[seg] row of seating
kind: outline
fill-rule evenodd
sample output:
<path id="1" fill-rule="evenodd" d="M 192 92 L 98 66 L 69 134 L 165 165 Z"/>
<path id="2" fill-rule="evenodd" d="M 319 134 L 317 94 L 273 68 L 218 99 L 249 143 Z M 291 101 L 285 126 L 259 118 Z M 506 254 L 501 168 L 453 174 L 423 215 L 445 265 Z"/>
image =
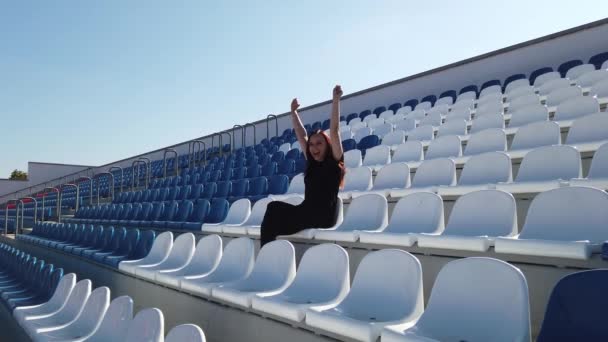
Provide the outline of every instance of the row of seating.
<path id="1" fill-rule="evenodd" d="M 201 328 L 193 324 L 185 324 L 174 327 L 164 338 L 164 318 L 162 313 L 159 309 L 153 308 L 143 309 L 133 318 L 134 302 L 129 296 L 120 296 L 111 301 L 111 290 L 107 287 L 98 287 L 92 291 L 92 282 L 88 279 L 77 281 L 75 273 L 70 273 L 63 276 L 47 300 L 37 305 L 20 306 L 13 311 L 13 315 L 16 320 L 33 341 L 69 341 L 73 342 L 94 341 L 105 342 L 109 341 L 204 342 L 205 336 Z"/>
<path id="2" fill-rule="evenodd" d="M 63 220 L 67 222 L 88 223 L 101 223 L 133 227 L 148 227 L 172 229 L 200 230 L 202 223 L 217 223 L 225 219 L 230 204 L 226 199 L 217 198 L 211 201 L 200 199 L 193 202 L 188 200 L 182 201 L 146 203 L 109 204 L 83 207 L 76 217 Z"/>
<path id="3" fill-rule="evenodd" d="M 36 257 L 0 242 L 0 301 L 8 308 L 12 311 L 15 307 L 27 305 L 37 305 L 49 299 L 63 276 L 63 269 L 59 268 L 55 268 L 53 264 L 46 264 L 44 260 L 40 260 Z"/>
<path id="4" fill-rule="evenodd" d="M 48 223 L 37 223 L 30 234 L 21 234 L 16 236 L 18 240 L 25 241 L 87 258 L 109 266 L 117 268 L 119 263 L 124 260 L 130 260 L 143 258 L 148 254 L 156 238 L 156 233 L 152 230 L 140 231 L 136 229 L 115 228 L 111 226 L 102 226 L 67 224 Z"/>

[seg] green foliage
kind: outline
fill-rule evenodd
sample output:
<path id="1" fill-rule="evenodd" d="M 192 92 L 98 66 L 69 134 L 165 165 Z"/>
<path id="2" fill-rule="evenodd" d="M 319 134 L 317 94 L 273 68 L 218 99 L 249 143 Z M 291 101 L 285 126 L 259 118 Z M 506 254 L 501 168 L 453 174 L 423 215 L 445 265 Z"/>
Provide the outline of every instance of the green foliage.
<path id="1" fill-rule="evenodd" d="M 9 180 L 27 180 L 27 173 L 23 171 L 15 169 L 11 174 L 9 178 Z"/>

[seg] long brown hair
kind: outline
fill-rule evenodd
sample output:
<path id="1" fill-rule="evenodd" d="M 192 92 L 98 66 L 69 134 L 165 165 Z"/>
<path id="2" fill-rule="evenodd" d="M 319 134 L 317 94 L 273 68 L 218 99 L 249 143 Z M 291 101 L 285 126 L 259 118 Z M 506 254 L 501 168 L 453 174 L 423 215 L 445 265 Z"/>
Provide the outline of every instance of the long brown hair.
<path id="1" fill-rule="evenodd" d="M 333 152 L 330 138 L 324 131 L 320 130 L 316 130 L 309 135 L 308 140 L 309 142 L 311 137 L 317 134 L 321 135 L 324 139 L 327 145 L 326 154 L 325 152 L 324 161 L 331 157 L 333 160 Z M 307 167 L 305 173 L 307 175 L 313 164 L 314 158 L 310 152 L 309 144 L 307 144 L 305 153 L 307 160 Z M 343 187 L 345 172 L 345 167 L 343 159 L 336 161 L 340 169 L 340 178 L 339 187 L 341 188 Z"/>

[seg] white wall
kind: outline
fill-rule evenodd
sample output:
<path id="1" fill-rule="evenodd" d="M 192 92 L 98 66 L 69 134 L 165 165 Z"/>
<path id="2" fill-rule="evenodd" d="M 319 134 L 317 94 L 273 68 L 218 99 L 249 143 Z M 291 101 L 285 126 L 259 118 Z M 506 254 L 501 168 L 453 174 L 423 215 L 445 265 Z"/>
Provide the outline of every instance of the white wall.
<path id="1" fill-rule="evenodd" d="M 50 163 L 28 162 L 28 179 L 32 185 L 34 185 L 42 183 L 61 177 L 85 170 L 90 168 L 90 166 L 57 164 Z"/>

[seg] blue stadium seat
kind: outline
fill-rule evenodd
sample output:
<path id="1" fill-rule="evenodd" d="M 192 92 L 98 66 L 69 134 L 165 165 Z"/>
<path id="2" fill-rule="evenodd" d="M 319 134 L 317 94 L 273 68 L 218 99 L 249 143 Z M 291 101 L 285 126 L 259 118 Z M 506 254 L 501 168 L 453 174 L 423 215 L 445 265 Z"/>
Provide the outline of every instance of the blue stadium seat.
<path id="1" fill-rule="evenodd" d="M 259 178 L 254 178 L 250 180 L 249 187 L 246 197 L 250 199 L 251 202 L 254 202 L 258 200 L 267 196 L 269 189 L 269 185 L 268 178 L 264 177 L 257 177 Z M 231 198 L 230 203 L 234 202 L 241 198 Z M 276 175 L 271 178 L 277 177 L 281 177 Z"/>
<path id="2" fill-rule="evenodd" d="M 247 173 L 247 169 L 244 167 L 239 167 L 235 169 L 233 169 L 233 171 L 232 176 L 230 180 L 239 180 L 248 177 Z"/>
<path id="3" fill-rule="evenodd" d="M 304 158 L 302 158 L 295 161 L 295 169 L 293 173 L 288 175 L 288 176 L 290 180 L 296 175 L 305 172 L 305 171 L 307 164 L 307 160 Z"/>
<path id="4" fill-rule="evenodd" d="M 156 237 L 156 233 L 152 230 L 147 230 L 140 233 L 135 229 L 139 233 L 136 240 L 130 230 L 126 239 L 125 238 L 125 243 L 116 253 L 104 258 L 103 263 L 113 267 L 118 268 L 119 263 L 124 260 L 136 260 L 144 258 L 150 250 Z"/>
<path id="5" fill-rule="evenodd" d="M 158 221 L 161 216 L 164 212 L 165 208 L 165 206 L 164 202 L 155 202 L 148 216 L 145 221 L 140 221 L 139 226 L 146 226 L 150 224 L 151 222 Z"/>
<path id="6" fill-rule="evenodd" d="M 273 175 L 277 172 L 277 163 L 273 161 L 269 161 L 268 163 L 262 166 L 262 171 L 261 175 L 267 177 L 269 177 Z"/>
<path id="7" fill-rule="evenodd" d="M 518 73 L 520 74 L 515 74 L 510 76 L 506 78 L 503 84 L 503 93 L 504 93 L 506 88 L 511 82 L 522 79 L 527 79 L 526 75 L 524 74 Z"/>
<path id="8" fill-rule="evenodd" d="M 295 148 L 287 152 L 287 153 L 285 156 L 285 160 L 295 160 L 299 159 L 301 155 L 301 151 L 299 149 L 295 149 Z M 253 178 L 253 176 L 249 176 L 249 178 Z"/>
<path id="9" fill-rule="evenodd" d="M 292 159 L 286 159 L 281 162 L 280 163 L 278 169 L 278 174 L 282 174 L 285 175 L 293 173 L 295 169 L 295 161 Z"/>
<path id="10" fill-rule="evenodd" d="M 142 203 L 137 203 L 132 205 L 132 208 L 129 213 L 128 216 L 123 216 L 123 219 L 118 220 L 117 224 L 120 225 L 126 225 L 130 222 L 129 221 L 133 220 L 141 215 L 141 211 L 143 210 L 143 206 Z"/>
<path id="11" fill-rule="evenodd" d="M 176 200 L 181 201 L 183 201 L 189 198 L 191 190 L 191 185 L 185 185 L 181 187 L 179 191 L 179 194 Z"/>
<path id="12" fill-rule="evenodd" d="M 167 201 L 168 198 L 170 193 L 170 188 L 161 188 L 163 189 L 159 189 L 159 192 L 158 197 L 155 198 L 155 202 L 162 202 Z"/>
<path id="13" fill-rule="evenodd" d="M 222 172 L 219 170 L 217 170 L 210 173 L 209 178 L 207 181 L 208 182 L 217 182 L 220 180 Z"/>
<path id="14" fill-rule="evenodd" d="M 557 283 L 550 296 L 545 315 L 538 337 L 536 342 L 608 341 L 608 327 L 605 323 L 605 311 L 608 306 L 608 296 L 606 292 L 608 285 L 608 269 L 597 269 L 574 273 L 566 276 Z"/>
<path id="15" fill-rule="evenodd" d="M 210 209 L 210 202 L 205 199 L 200 199 L 196 201 L 196 204 L 193 209 L 191 215 L 187 218 L 185 222 L 181 224 L 181 229 L 196 230 L 201 230 L 202 225 L 205 221 L 207 216 L 209 215 Z"/>
<path id="16" fill-rule="evenodd" d="M 213 182 L 209 183 L 206 183 L 202 192 L 199 198 L 202 199 L 206 199 L 210 200 L 214 196 L 217 191 L 217 183 Z"/>
<path id="17" fill-rule="evenodd" d="M 141 202 L 150 202 L 150 199 L 152 195 L 152 190 L 150 189 L 148 189 L 144 191 L 142 195 L 140 203 Z"/>
<path id="18" fill-rule="evenodd" d="M 232 183 L 228 181 L 223 181 L 216 183 L 217 185 L 217 190 L 214 195 L 213 198 L 227 198 L 231 192 L 232 190 Z"/>
<path id="19" fill-rule="evenodd" d="M 180 202 L 179 207 L 177 212 L 171 221 L 165 222 L 165 227 L 171 229 L 180 229 L 182 225 L 191 215 L 193 211 L 194 206 L 192 201 L 185 201 L 181 203 Z"/>
<path id="20" fill-rule="evenodd" d="M 343 151 L 346 152 L 355 149 L 357 146 L 357 144 L 355 140 L 353 139 L 347 139 L 342 141 Z"/>
<path id="21" fill-rule="evenodd" d="M 232 182 L 230 196 L 228 196 L 228 201 L 231 203 L 241 198 L 245 197 L 249 190 L 249 180 L 247 179 L 239 179 L 241 180 L 234 181 Z"/>
<path id="22" fill-rule="evenodd" d="M 149 227 L 150 226 L 157 228 L 164 228 L 167 221 L 172 221 L 174 217 L 178 210 L 178 205 L 177 201 L 172 201 L 168 203 L 165 203 L 163 212 L 157 219 L 149 223 Z"/>
<path id="23" fill-rule="evenodd" d="M 158 197 L 159 199 L 161 189 L 154 189 L 151 193 L 151 194 L 147 202 L 155 202 Z"/>
<path id="24" fill-rule="evenodd" d="M 249 178 L 253 178 L 258 177 L 261 175 L 261 166 L 256 164 L 257 165 L 250 166 L 247 170 L 247 175 Z"/>
<path id="25" fill-rule="evenodd" d="M 187 199 L 194 201 L 201 197 L 204 188 L 203 184 L 196 184 L 192 189 Z"/>
<path id="26" fill-rule="evenodd" d="M 351 121 L 351 120 L 359 117 L 359 114 L 357 113 L 352 113 L 347 115 L 346 120 L 347 123 Z"/>
<path id="27" fill-rule="evenodd" d="M 289 186 L 289 179 L 287 176 L 283 175 L 276 175 L 272 177 L 271 176 L 268 188 L 268 194 L 273 195 L 277 195 L 284 194 L 286 193 Z"/>
<path id="28" fill-rule="evenodd" d="M 479 91 L 477 85 L 470 85 L 463 87 L 458 93 L 458 94 L 462 94 L 471 91 L 476 92 L 474 93 L 479 94 Z"/>
<path id="29" fill-rule="evenodd" d="M 433 95 L 428 95 L 426 96 L 420 100 L 421 104 L 423 102 L 430 102 L 433 106 L 437 100 L 437 96 Z"/>
<path id="30" fill-rule="evenodd" d="M 142 203 L 142 207 L 138 214 L 134 216 L 125 223 L 120 223 L 130 227 L 136 226 L 140 226 L 141 222 L 146 221 L 152 211 L 153 207 L 153 203 Z"/>
<path id="31" fill-rule="evenodd" d="M 229 204 L 227 200 L 219 198 L 217 198 L 212 201 L 210 210 L 208 215 L 205 219 L 204 223 L 219 223 L 223 221 L 226 217 L 229 209 Z"/>
<path id="32" fill-rule="evenodd" d="M 402 107 L 401 103 L 395 103 L 391 104 L 388 108 L 390 110 L 391 110 L 395 113 Z"/>
<path id="33" fill-rule="evenodd" d="M 80 255 L 84 257 L 91 258 L 95 253 L 104 251 L 110 244 L 114 235 L 115 230 L 113 226 L 104 227 L 100 238 L 98 238 L 95 244 L 90 248 L 83 250 Z"/>
<path id="34" fill-rule="evenodd" d="M 257 155 L 249 157 L 248 157 L 246 166 L 249 167 L 250 167 L 254 166 L 259 165 L 258 159 L 259 161 L 259 159 Z"/>
<path id="35" fill-rule="evenodd" d="M 358 149 L 362 151 L 362 154 L 365 154 L 365 151 L 370 148 L 377 146 L 380 144 L 380 140 L 378 136 L 374 135 L 370 135 L 365 137 L 358 143 L 357 148 Z"/>
<path id="36" fill-rule="evenodd" d="M 454 103 L 456 100 L 457 96 L 457 92 L 454 90 L 447 90 L 449 91 L 445 91 L 440 94 L 439 98 L 447 97 L 451 97 Z"/>
<path id="37" fill-rule="evenodd" d="M 281 151 L 277 151 L 279 152 L 275 152 L 272 156 L 271 161 L 274 162 L 278 163 L 284 160 L 285 158 L 285 153 Z"/>
<path id="38" fill-rule="evenodd" d="M 483 83 L 480 88 L 479 91 L 483 91 L 484 89 L 489 87 L 492 86 L 496 85 L 501 86 L 501 84 L 500 80 L 496 79 L 492 79 L 494 80 L 490 80 Z"/>
<path id="39" fill-rule="evenodd" d="M 380 107 L 376 107 L 373 111 L 373 113 L 376 117 L 380 115 L 382 112 L 386 111 L 386 107 L 384 106 L 378 106 Z"/>
<path id="40" fill-rule="evenodd" d="M 322 130 L 326 130 L 330 128 L 330 119 L 327 119 L 323 121 L 321 128 Z"/>
<path id="41" fill-rule="evenodd" d="M 131 201 L 131 203 L 137 203 L 141 201 L 142 197 L 142 195 L 143 191 L 140 190 L 135 192 L 133 197 Z"/>
<path id="42" fill-rule="evenodd" d="M 600 69 L 604 62 L 608 60 L 608 52 L 602 52 L 604 53 L 600 53 L 593 56 L 589 59 L 589 63 L 594 65 L 596 69 Z"/>
<path id="43" fill-rule="evenodd" d="M 576 66 L 584 64 L 582 60 L 574 59 L 576 60 L 571 60 L 563 63 L 558 67 L 557 71 L 560 73 L 561 77 L 565 77 L 567 72 L 567 71 Z"/>
<path id="44" fill-rule="evenodd" d="M 119 250 L 120 246 L 125 242 L 123 242 L 127 237 L 127 232 L 126 228 L 122 227 L 122 228 L 115 229 L 111 239 L 105 248 L 92 254 L 88 253 L 84 253 L 90 258 L 98 262 L 103 262 L 104 257 L 111 255 Z M 130 231 L 137 231 L 137 234 L 139 234 L 139 230 L 134 229 Z"/>
<path id="45" fill-rule="evenodd" d="M 373 114 L 371 110 L 365 110 L 359 113 L 359 118 L 362 120 L 366 118 L 364 117 L 366 117 Z"/>

